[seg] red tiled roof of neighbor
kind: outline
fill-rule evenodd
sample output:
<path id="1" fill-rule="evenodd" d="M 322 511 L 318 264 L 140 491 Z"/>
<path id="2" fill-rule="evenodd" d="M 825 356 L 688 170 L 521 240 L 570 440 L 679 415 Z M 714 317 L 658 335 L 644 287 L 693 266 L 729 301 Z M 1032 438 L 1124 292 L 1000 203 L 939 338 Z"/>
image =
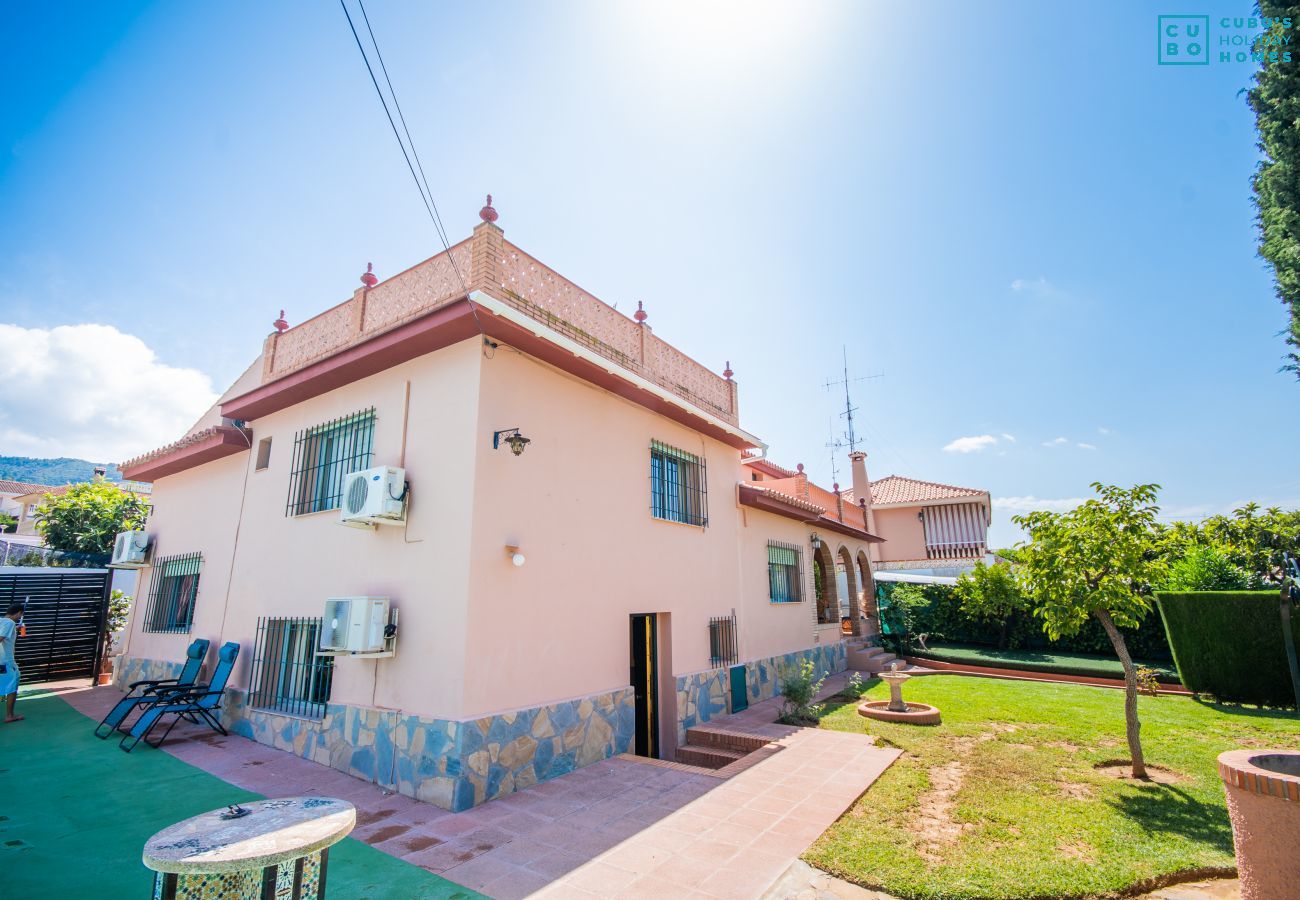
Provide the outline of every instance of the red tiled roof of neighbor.
<path id="1" fill-rule="evenodd" d="M 50 490 L 50 486 L 36 483 L 29 483 L 7 480 L 0 480 L 0 493 L 11 494 L 19 496 Z"/>
<path id="2" fill-rule="evenodd" d="M 986 490 L 949 485 L 892 475 L 871 483 L 872 504 L 906 503 L 979 496 L 987 494 Z M 850 502 L 856 502 L 852 491 L 845 491 L 845 499 Z"/>

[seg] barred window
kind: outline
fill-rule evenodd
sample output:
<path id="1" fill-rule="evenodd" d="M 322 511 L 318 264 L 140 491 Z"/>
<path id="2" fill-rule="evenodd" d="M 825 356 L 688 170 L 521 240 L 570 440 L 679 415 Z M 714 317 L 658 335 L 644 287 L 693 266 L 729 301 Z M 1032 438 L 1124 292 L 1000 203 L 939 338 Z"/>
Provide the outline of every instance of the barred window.
<path id="1" fill-rule="evenodd" d="M 768 560 L 770 599 L 772 603 L 797 603 L 802 601 L 802 550 L 796 545 L 776 542 L 768 542 Z"/>
<path id="2" fill-rule="evenodd" d="M 286 515 L 292 516 L 340 508 L 342 500 L 344 477 L 352 472 L 368 468 L 371 464 L 375 413 L 372 408 L 297 433 L 295 440 Z"/>
<path id="3" fill-rule="evenodd" d="M 654 517 L 666 520 L 701 526 L 707 526 L 707 483 L 705 462 L 702 458 L 652 440 L 650 457 L 651 469 L 651 510 Z"/>
<path id="4" fill-rule="evenodd" d="M 258 622 L 250 682 L 249 703 L 251 707 L 319 719 L 324 716 L 332 685 L 333 657 L 317 653 L 322 618 L 260 617 Z"/>
<path id="5" fill-rule="evenodd" d="M 202 558 L 200 552 L 157 559 L 153 565 L 153 577 L 143 627 L 144 632 L 188 633 L 191 629 L 201 570 Z"/>

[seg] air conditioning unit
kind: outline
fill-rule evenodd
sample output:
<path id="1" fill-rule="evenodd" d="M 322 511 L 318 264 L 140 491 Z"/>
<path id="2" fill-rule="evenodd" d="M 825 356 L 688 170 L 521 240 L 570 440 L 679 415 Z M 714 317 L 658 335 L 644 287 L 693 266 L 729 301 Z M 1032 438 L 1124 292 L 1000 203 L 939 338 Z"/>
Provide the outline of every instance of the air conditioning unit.
<path id="1" fill-rule="evenodd" d="M 149 535 L 143 531 L 126 531 L 116 535 L 110 566 L 111 568 L 132 569 L 143 567 L 146 563 L 146 559 L 149 547 Z"/>
<path id="2" fill-rule="evenodd" d="M 392 656 L 395 628 L 390 630 L 390 610 L 388 597 L 341 597 L 326 600 L 319 640 L 319 648 L 323 653 L 335 655 L 359 654 Z M 391 624 L 395 626 L 395 612 Z"/>
<path id="3" fill-rule="evenodd" d="M 350 473 L 344 479 L 340 523 L 355 527 L 367 527 L 380 524 L 404 524 L 406 516 L 406 486 L 404 469 L 395 467 L 378 467 Z"/>

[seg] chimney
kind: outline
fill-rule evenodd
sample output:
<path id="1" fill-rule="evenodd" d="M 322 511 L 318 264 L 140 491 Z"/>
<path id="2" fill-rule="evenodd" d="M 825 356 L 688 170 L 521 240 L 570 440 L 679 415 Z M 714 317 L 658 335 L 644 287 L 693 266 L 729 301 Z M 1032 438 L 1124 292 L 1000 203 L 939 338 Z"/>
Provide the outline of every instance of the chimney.
<path id="1" fill-rule="evenodd" d="M 93 470 L 93 481 L 102 481 L 106 476 L 106 467 L 96 466 Z"/>
<path id="2" fill-rule="evenodd" d="M 860 451 L 856 451 L 850 454 L 854 498 L 863 510 L 868 533 L 876 534 L 872 497 L 866 465 L 867 453 Z M 878 544 L 871 544 L 869 548 L 869 556 L 875 562 L 878 558 Z"/>

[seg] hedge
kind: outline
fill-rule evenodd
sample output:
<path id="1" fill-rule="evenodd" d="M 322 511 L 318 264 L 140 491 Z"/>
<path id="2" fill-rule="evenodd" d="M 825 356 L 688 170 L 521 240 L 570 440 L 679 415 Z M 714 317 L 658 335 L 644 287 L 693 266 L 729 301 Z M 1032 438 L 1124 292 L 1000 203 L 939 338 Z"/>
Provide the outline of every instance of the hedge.
<path id="1" fill-rule="evenodd" d="M 912 657 L 987 667 L 1103 678 L 1124 679 L 1123 665 L 1113 653 L 1109 657 L 1047 651 L 1019 650 L 998 650 L 987 646 L 945 645 L 912 650 L 908 655 Z M 1135 659 L 1135 665 L 1152 667 L 1156 672 L 1158 680 L 1164 683 L 1176 683 L 1178 679 L 1175 671 L 1164 661 L 1147 661 Z"/>
<path id="2" fill-rule="evenodd" d="M 1209 694 L 1220 700 L 1280 707 L 1296 705 L 1282 633 L 1278 591 L 1241 591 L 1237 592 L 1156 592 L 1156 598 L 1164 618 L 1168 640 L 1184 687 L 1194 692 Z M 1292 616 L 1292 629 L 1300 645 L 1299 616 Z"/>

